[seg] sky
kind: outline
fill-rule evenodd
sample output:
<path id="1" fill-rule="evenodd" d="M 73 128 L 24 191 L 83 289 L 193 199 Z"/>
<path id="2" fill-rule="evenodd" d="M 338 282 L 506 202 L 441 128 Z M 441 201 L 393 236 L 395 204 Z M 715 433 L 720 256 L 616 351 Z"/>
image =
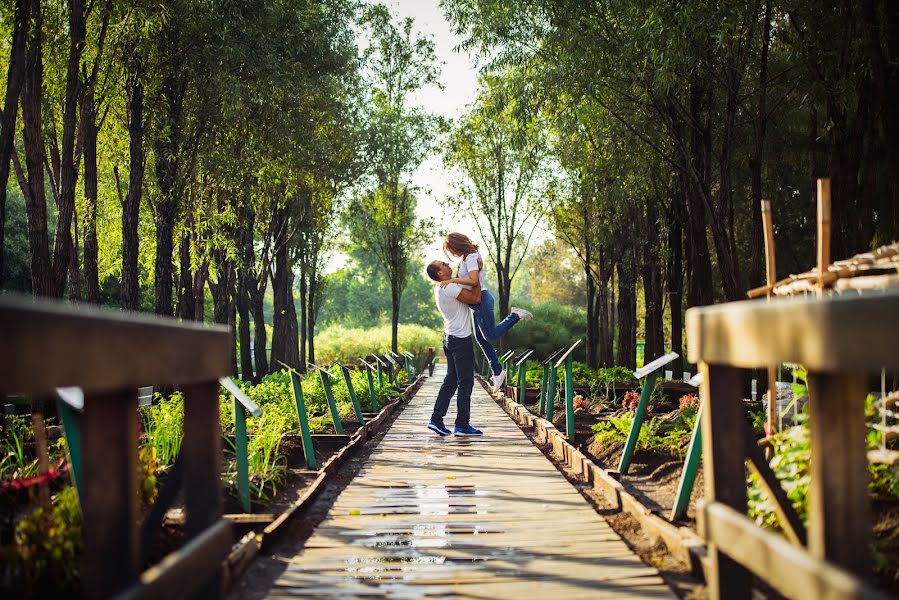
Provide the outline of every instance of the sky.
<path id="1" fill-rule="evenodd" d="M 411 103 L 455 121 L 477 97 L 478 71 L 474 60 L 463 50 L 456 50 L 463 40 L 454 34 L 437 0 L 381 0 L 390 10 L 397 22 L 408 17 L 414 18 L 414 32 L 426 34 L 434 40 L 437 59 L 441 62 L 441 74 L 442 90 L 435 86 L 429 86 L 420 90 L 410 97 Z M 434 218 L 439 229 L 452 226 L 452 230 L 460 230 L 477 239 L 477 232 L 474 222 L 467 214 L 460 215 L 458 210 L 445 208 L 445 200 L 454 194 L 453 176 L 443 165 L 443 157 L 439 151 L 434 151 L 412 176 L 412 185 L 420 189 L 417 211 L 420 218 Z M 426 259 L 443 258 L 440 239 L 436 237 L 422 252 Z M 344 257 L 334 256 L 328 266 L 333 269 L 343 265 Z"/>

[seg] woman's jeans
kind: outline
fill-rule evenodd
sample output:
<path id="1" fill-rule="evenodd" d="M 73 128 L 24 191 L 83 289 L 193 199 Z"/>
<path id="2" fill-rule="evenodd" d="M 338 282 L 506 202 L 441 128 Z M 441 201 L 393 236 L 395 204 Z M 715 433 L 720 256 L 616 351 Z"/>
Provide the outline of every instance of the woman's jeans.
<path id="1" fill-rule="evenodd" d="M 481 303 L 471 305 L 475 321 L 474 333 L 476 339 L 486 358 L 490 364 L 494 375 L 498 375 L 502 370 L 497 353 L 492 342 L 503 335 L 521 319 L 517 314 L 511 314 L 498 324 L 495 323 L 494 308 L 494 298 L 489 290 L 481 290 Z"/>

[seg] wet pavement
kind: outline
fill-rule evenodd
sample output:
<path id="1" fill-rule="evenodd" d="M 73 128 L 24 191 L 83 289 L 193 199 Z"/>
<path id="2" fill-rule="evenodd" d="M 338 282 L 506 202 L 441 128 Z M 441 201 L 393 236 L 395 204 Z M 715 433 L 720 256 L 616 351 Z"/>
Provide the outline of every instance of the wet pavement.
<path id="1" fill-rule="evenodd" d="M 327 516 L 270 590 L 269 597 L 524 598 L 674 597 L 655 569 L 643 563 L 478 384 L 472 398 L 472 423 L 486 434 L 481 438 L 441 437 L 425 428 L 444 372 L 440 368 L 427 380 L 346 489 L 341 493 Z M 445 422 L 452 428 L 455 399 Z"/>

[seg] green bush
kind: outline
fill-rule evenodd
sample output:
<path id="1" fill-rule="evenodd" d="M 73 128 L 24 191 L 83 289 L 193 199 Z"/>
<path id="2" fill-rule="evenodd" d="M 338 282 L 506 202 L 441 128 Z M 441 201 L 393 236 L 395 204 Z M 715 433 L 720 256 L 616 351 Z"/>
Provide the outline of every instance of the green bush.
<path id="1" fill-rule="evenodd" d="M 576 339 L 586 337 L 586 313 L 584 309 L 571 307 L 554 303 L 545 303 L 535 306 L 525 307 L 534 314 L 534 318 L 516 325 L 504 336 L 506 347 L 518 351 L 535 350 L 534 359 L 542 359 L 564 347 L 570 346 Z M 573 359 L 580 361 L 585 361 L 585 348 L 583 343 L 573 352 Z M 506 315 L 497 315 L 498 321 Z"/>
<path id="2" fill-rule="evenodd" d="M 322 364 L 345 363 L 355 363 L 361 357 L 374 353 L 382 354 L 391 349 L 391 327 L 389 323 L 366 329 L 353 329 L 334 324 L 316 335 L 316 360 Z M 441 330 L 427 328 L 420 325 L 400 324 L 398 330 L 398 349 L 417 353 L 430 347 L 439 349 L 441 345 Z"/>

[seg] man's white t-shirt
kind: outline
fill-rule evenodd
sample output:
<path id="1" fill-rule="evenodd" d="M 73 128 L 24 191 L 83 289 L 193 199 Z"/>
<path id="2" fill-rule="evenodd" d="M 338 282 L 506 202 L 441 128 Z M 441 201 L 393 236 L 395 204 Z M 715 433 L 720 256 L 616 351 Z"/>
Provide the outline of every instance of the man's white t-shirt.
<path id="1" fill-rule="evenodd" d="M 443 317 L 444 323 L 444 333 L 456 337 L 466 337 L 471 335 L 470 310 L 468 305 L 457 299 L 463 288 L 461 284 L 451 283 L 444 287 L 437 285 L 434 288 L 435 300 L 439 311 Z"/>
<path id="2" fill-rule="evenodd" d="M 479 258 L 483 262 L 481 254 L 478 251 L 467 255 L 462 261 L 459 266 L 458 273 L 458 278 L 466 278 L 471 270 L 478 270 L 481 289 L 486 289 L 485 284 L 485 277 L 483 267 L 479 266 L 478 262 Z"/>

